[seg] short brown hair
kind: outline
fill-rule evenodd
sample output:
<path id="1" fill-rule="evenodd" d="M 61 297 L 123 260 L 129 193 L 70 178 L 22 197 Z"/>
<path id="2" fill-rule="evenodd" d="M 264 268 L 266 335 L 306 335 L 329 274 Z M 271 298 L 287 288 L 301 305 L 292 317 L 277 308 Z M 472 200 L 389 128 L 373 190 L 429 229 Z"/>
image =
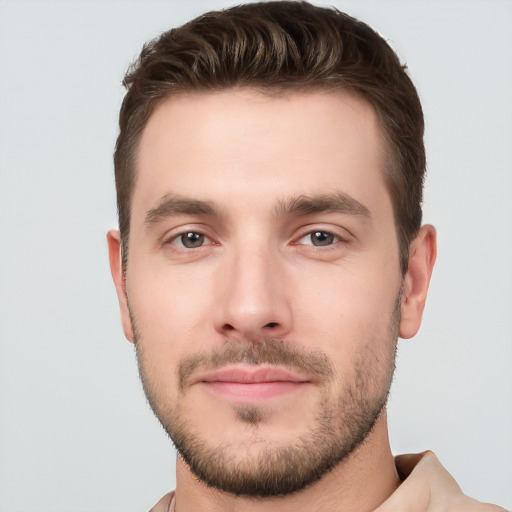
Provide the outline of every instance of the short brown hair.
<path id="1" fill-rule="evenodd" d="M 421 204 L 426 161 L 423 140 L 424 124 L 421 104 L 414 86 L 397 56 L 384 39 L 367 25 L 333 8 L 321 8 L 302 1 L 281 1 L 246 4 L 205 14 L 178 28 L 172 29 L 144 46 L 139 58 L 132 65 L 123 82 L 127 90 L 120 112 L 120 133 L 117 141 L 114 158 L 119 220 L 122 242 L 123 262 L 126 266 L 130 220 L 130 207 L 136 175 L 137 150 L 143 129 L 155 108 L 165 97 L 185 92 L 222 90 L 235 87 L 250 87 L 269 92 L 293 90 L 349 90 L 365 98 L 377 112 L 387 145 L 388 158 L 386 180 L 392 200 L 400 252 L 400 265 L 403 273 L 407 271 L 409 246 L 420 226 L 422 215 Z"/>

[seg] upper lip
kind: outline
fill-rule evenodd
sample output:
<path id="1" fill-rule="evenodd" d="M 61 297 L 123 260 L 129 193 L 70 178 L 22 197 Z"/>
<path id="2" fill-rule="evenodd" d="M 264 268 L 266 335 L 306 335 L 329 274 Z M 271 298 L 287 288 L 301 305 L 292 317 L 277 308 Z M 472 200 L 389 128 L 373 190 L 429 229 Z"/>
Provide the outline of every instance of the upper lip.
<path id="1" fill-rule="evenodd" d="M 267 366 L 243 366 L 231 366 L 207 372 L 202 373 L 192 380 L 192 384 L 203 382 L 230 382 L 246 384 L 251 384 L 275 382 L 308 382 L 311 380 L 283 368 Z"/>

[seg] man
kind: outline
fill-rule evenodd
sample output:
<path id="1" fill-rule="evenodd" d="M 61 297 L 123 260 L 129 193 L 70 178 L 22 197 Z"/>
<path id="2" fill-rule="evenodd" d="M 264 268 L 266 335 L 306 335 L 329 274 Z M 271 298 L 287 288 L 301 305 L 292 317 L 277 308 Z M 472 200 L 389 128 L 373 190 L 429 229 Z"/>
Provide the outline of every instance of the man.
<path id="1" fill-rule="evenodd" d="M 110 259 L 126 337 L 135 344 L 142 382 L 150 404 L 178 450 L 176 492 L 165 496 L 152 510 L 185 512 L 194 510 L 329 511 L 504 510 L 466 498 L 432 453 L 393 458 L 388 441 L 386 403 L 393 374 L 397 337 L 410 338 L 418 331 L 436 254 L 435 229 L 421 223 L 421 204 L 425 162 L 422 110 L 416 91 L 394 52 L 372 29 L 340 12 L 303 3 L 282 1 L 247 5 L 205 15 L 163 35 L 145 47 L 125 81 L 128 91 L 121 109 L 115 164 L 120 230 L 108 233 Z"/>

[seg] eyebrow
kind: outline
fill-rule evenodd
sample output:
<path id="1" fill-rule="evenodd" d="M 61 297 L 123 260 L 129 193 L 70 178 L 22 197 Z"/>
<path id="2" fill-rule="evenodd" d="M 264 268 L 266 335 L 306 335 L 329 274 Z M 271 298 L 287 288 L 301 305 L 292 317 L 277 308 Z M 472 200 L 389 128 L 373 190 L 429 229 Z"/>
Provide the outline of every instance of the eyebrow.
<path id="1" fill-rule="evenodd" d="M 369 210 L 366 206 L 349 195 L 341 192 L 322 195 L 302 195 L 279 202 L 275 210 L 275 216 L 292 216 L 290 215 L 303 216 L 321 213 L 338 213 L 359 216 L 370 220 L 372 216 Z"/>
<path id="2" fill-rule="evenodd" d="M 220 213 L 213 203 L 206 201 L 198 200 L 172 194 L 165 195 L 157 206 L 147 211 L 145 217 L 145 225 L 150 226 L 174 215 L 193 215 L 220 216 Z"/>
<path id="3" fill-rule="evenodd" d="M 279 201 L 274 210 L 275 217 L 312 215 L 322 213 L 338 213 L 359 216 L 371 220 L 371 213 L 367 207 L 349 195 L 341 192 L 331 194 L 319 195 L 302 195 Z M 145 225 L 150 226 L 174 215 L 199 215 L 217 217 L 221 215 L 219 209 L 212 202 L 194 199 L 172 194 L 165 195 L 157 206 L 147 211 L 145 218 Z"/>

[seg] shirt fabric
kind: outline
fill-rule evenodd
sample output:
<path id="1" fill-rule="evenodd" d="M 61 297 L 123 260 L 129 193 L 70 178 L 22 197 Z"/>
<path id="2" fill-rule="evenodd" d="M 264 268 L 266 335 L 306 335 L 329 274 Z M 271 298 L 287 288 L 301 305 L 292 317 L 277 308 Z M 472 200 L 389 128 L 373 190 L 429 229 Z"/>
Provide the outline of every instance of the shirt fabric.
<path id="1" fill-rule="evenodd" d="M 392 495 L 373 512 L 507 512 L 504 508 L 494 505 L 479 502 L 463 494 L 457 483 L 441 464 L 433 452 L 429 451 L 423 453 L 402 455 L 395 457 L 395 463 L 402 483 Z M 175 512 L 174 491 L 163 497 L 149 512 Z"/>

